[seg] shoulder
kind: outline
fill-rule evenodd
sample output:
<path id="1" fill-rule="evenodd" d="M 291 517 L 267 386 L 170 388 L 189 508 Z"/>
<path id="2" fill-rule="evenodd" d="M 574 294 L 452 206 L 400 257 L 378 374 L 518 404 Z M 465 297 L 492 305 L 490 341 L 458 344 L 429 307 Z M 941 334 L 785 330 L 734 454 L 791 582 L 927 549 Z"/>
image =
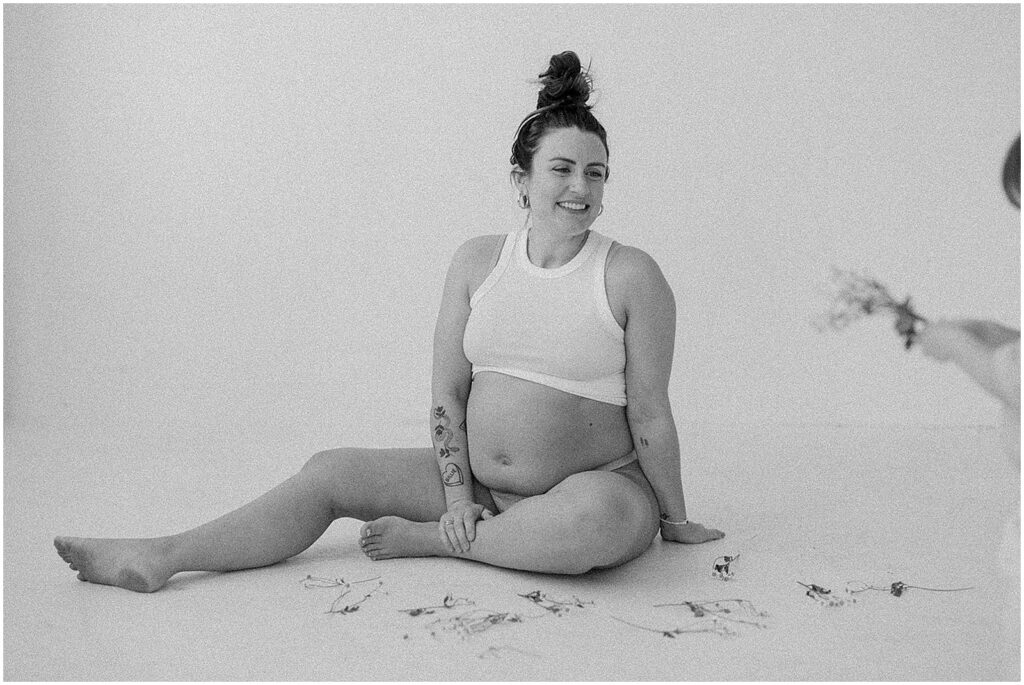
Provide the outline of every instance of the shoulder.
<path id="1" fill-rule="evenodd" d="M 656 261 L 644 250 L 613 241 L 609 251 L 607 266 L 609 272 L 615 272 L 619 275 L 624 276 L 630 275 L 643 277 L 661 273 Z"/>
<path id="2" fill-rule="evenodd" d="M 471 292 L 477 288 L 498 261 L 506 235 L 502 234 L 479 236 L 469 239 L 457 248 L 451 260 L 449 271 L 449 277 L 465 284 Z"/>
<path id="3" fill-rule="evenodd" d="M 661 269 L 655 259 L 644 250 L 615 242 L 611 246 L 606 264 L 606 283 L 610 293 L 620 293 L 627 298 L 638 297 L 645 299 L 652 297 L 666 298 L 671 301 L 673 297 L 671 289 Z"/>
<path id="4" fill-rule="evenodd" d="M 452 259 L 452 265 L 471 266 L 480 262 L 486 262 L 495 257 L 495 253 L 499 254 L 505 238 L 505 234 L 475 236 L 460 245 L 455 252 Z"/>
<path id="5" fill-rule="evenodd" d="M 506 234 L 494 234 L 477 236 L 469 239 L 460 245 L 455 252 L 455 259 L 470 260 L 490 255 L 495 249 L 500 250 L 506 236 Z"/>

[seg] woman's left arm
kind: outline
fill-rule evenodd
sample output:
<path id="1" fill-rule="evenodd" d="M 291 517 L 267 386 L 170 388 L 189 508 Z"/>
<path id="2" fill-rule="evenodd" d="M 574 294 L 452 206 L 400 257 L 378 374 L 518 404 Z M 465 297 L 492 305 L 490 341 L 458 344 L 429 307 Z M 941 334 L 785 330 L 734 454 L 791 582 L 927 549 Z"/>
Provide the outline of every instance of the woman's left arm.
<path id="1" fill-rule="evenodd" d="M 675 300 L 670 287 L 656 262 L 642 250 L 619 245 L 608 262 L 609 293 L 615 292 L 625 317 L 627 417 L 641 467 L 655 491 L 662 514 L 661 534 L 664 539 L 687 543 L 699 543 L 723 538 L 723 532 L 689 521 L 681 479 L 679 440 L 670 404 L 668 389 L 673 357 L 676 320 Z"/>

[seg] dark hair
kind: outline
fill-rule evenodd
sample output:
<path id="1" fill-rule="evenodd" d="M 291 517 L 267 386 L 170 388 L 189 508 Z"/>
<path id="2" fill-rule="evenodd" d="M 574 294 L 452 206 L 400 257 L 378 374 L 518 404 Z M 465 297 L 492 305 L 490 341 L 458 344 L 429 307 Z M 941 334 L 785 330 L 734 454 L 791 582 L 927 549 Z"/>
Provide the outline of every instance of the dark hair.
<path id="1" fill-rule="evenodd" d="M 526 117 L 519 126 L 512 148 L 511 163 L 528 173 L 532 168 L 533 159 L 542 138 L 548 131 L 563 128 L 575 128 L 598 135 L 608 154 L 607 135 L 604 128 L 591 112 L 591 106 L 586 104 L 592 89 L 592 81 L 588 71 L 583 71 L 577 55 L 570 50 L 550 57 L 549 68 L 538 76 L 543 86 L 537 97 L 537 109 Z"/>
<path id="2" fill-rule="evenodd" d="M 1021 137 L 1018 136 L 1008 151 L 1004 164 L 1002 178 L 1004 189 L 1011 203 L 1019 209 L 1021 208 L 1020 199 L 1021 147 Z"/>

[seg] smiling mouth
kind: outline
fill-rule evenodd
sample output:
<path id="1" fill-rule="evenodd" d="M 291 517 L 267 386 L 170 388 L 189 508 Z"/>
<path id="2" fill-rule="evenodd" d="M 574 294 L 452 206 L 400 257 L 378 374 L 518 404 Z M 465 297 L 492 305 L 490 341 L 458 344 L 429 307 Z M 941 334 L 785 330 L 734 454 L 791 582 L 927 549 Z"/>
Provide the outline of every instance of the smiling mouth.
<path id="1" fill-rule="evenodd" d="M 588 205 L 582 203 L 568 202 L 560 202 L 557 206 L 573 211 L 585 211 L 588 207 Z"/>

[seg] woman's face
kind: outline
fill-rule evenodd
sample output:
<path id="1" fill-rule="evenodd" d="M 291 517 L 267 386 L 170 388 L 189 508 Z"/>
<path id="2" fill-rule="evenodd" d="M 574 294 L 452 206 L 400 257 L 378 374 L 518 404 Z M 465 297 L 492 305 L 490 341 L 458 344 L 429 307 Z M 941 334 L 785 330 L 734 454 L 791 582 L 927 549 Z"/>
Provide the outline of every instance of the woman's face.
<path id="1" fill-rule="evenodd" d="M 528 196 L 532 221 L 546 227 L 561 228 L 571 233 L 587 229 L 601 212 L 604 186 L 607 173 L 607 153 L 598 135 L 575 128 L 560 128 L 550 131 L 542 137 L 534 157 L 532 171 L 520 177 L 517 183 L 520 191 Z"/>

